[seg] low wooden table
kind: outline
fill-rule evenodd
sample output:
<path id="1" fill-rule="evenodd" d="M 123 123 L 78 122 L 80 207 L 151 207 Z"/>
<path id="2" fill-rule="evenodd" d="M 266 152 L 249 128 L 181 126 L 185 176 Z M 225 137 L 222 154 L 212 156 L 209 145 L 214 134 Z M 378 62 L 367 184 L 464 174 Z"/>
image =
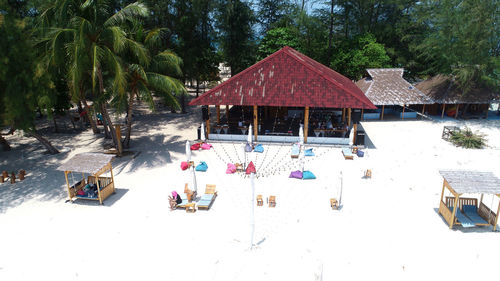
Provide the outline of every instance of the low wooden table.
<path id="1" fill-rule="evenodd" d="M 193 213 L 196 212 L 195 203 L 188 203 L 185 206 L 186 213 L 187 212 Z"/>

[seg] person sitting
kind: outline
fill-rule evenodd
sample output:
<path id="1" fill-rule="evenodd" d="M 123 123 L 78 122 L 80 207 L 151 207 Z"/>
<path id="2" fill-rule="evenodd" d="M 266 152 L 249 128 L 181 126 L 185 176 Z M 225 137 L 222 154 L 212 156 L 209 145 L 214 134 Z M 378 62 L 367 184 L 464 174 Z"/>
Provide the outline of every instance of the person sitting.
<path id="1" fill-rule="evenodd" d="M 170 197 L 170 195 L 168 196 L 170 207 L 171 210 L 175 210 L 178 204 L 182 203 L 182 200 L 180 196 L 176 191 L 172 191 L 172 195 Z"/>
<path id="2" fill-rule="evenodd" d="M 348 127 L 347 123 L 344 123 L 343 127 L 342 127 L 344 131 L 342 133 L 342 137 L 344 138 L 348 136 L 349 129 L 349 125 Z"/>
<path id="3" fill-rule="evenodd" d="M 327 129 L 333 129 L 333 125 L 331 120 L 332 119 L 328 120 L 327 127 Z"/>

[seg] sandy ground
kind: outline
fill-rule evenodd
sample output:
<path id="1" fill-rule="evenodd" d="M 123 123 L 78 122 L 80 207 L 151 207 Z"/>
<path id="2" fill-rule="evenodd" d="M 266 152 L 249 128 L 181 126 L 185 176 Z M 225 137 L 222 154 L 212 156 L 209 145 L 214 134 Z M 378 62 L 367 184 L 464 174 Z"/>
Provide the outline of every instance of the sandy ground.
<path id="1" fill-rule="evenodd" d="M 242 144 L 214 143 L 214 150 L 193 152 L 193 161 L 206 161 L 210 169 L 205 173 L 197 172 L 198 192 L 203 193 L 205 184 L 216 184 L 219 195 L 211 209 L 190 214 L 181 210 L 169 211 L 167 197 L 172 190 L 182 191 L 185 182 L 190 180 L 189 172 L 180 170 L 180 162 L 185 160 L 185 141 L 195 139 L 199 114 L 177 115 L 161 111 L 150 115 L 143 115 L 137 112 L 131 148 L 137 154 L 113 161 L 117 192 L 106 200 L 103 207 L 92 201 L 68 203 L 63 172 L 54 170 L 75 154 L 88 151 L 102 151 L 103 139 L 87 131 L 76 134 L 50 134 L 49 138 L 62 152 L 55 156 L 47 155 L 38 143 L 17 135 L 7 137 L 14 147 L 12 152 L 0 152 L 0 170 L 28 170 L 27 180 L 12 185 L 8 183 L 0 184 L 0 280 L 356 280 L 421 280 L 425 278 L 455 280 L 498 277 L 499 234 L 491 232 L 491 228 L 449 230 L 445 222 L 437 213 L 442 183 L 438 169 L 469 169 L 493 171 L 498 175 L 498 160 L 500 156 L 500 121 L 424 121 L 364 122 L 363 126 L 374 146 L 366 151 L 366 157 L 345 161 L 339 147 L 314 147 L 315 157 L 305 158 L 305 169 L 313 171 L 318 179 L 306 181 L 287 178 L 290 171 L 301 168 L 299 161 L 290 159 L 290 145 L 266 145 L 264 154 L 252 153 L 246 157 L 257 165 L 258 176 L 255 180 L 255 194 L 277 196 L 277 208 L 255 207 L 252 215 L 252 191 L 250 179 L 237 174 L 225 175 L 225 163 L 245 161 Z M 489 147 L 482 150 L 467 150 L 455 147 L 441 139 L 442 126 L 453 124 L 461 126 L 466 125 L 487 135 Z M 329 205 L 329 197 L 339 197 L 341 182 L 343 186 L 341 211 L 332 211 Z M 255 220 L 254 247 L 250 251 L 252 216 Z M 373 170 L 373 179 L 362 179 L 363 171 L 369 167 Z M 492 198 L 487 196 L 485 202 L 490 206 Z M 492 201 L 496 209 L 498 199 Z"/>

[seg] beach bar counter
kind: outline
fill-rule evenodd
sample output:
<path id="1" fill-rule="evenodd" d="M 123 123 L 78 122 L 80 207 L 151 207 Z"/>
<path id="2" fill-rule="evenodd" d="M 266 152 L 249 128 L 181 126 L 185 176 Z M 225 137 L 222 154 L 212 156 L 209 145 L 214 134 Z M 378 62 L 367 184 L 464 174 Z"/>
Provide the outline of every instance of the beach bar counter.
<path id="1" fill-rule="evenodd" d="M 439 209 L 439 213 L 445 219 L 451 230 L 454 225 L 460 225 L 465 228 L 479 226 L 493 226 L 493 231 L 496 231 L 496 227 L 498 222 L 498 214 L 500 211 L 500 201 L 497 205 L 496 214 L 493 210 L 493 206 L 495 202 L 499 201 L 500 195 L 500 179 L 490 172 L 484 172 L 461 170 L 441 170 L 440 173 L 444 178 Z M 451 196 L 445 196 L 446 189 Z M 471 196 L 465 197 L 461 196 L 468 193 Z M 491 202 L 489 208 L 486 202 Z M 478 201 L 477 196 L 480 196 Z"/>
<path id="2" fill-rule="evenodd" d="M 68 196 L 72 203 L 74 199 L 94 200 L 97 201 L 102 205 L 104 200 L 112 194 L 115 193 L 115 188 L 111 161 L 114 156 L 100 153 L 82 153 L 76 155 L 56 169 L 64 172 L 66 180 Z M 75 178 L 74 173 L 81 173 L 82 179 L 75 183 Z M 104 176 L 108 174 L 110 176 Z"/>

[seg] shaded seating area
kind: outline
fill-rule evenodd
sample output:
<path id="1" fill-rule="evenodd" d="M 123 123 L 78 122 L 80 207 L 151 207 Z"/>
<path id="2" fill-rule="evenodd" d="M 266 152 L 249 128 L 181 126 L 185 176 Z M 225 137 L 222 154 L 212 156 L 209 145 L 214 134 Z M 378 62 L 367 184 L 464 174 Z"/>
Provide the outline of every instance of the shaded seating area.
<path id="1" fill-rule="evenodd" d="M 114 156 L 113 155 L 97 153 L 82 153 L 76 155 L 56 169 L 60 171 L 64 171 L 67 187 L 68 196 L 70 200 L 76 199 L 93 200 L 98 201 L 102 205 L 104 200 L 112 194 L 115 193 L 115 187 L 111 162 Z M 76 183 L 73 173 L 77 173 L 82 175 L 82 179 Z M 89 177 L 85 177 L 87 173 Z M 69 185 L 71 181 L 73 185 Z M 107 174 L 110 176 L 103 176 Z"/>
<path id="2" fill-rule="evenodd" d="M 493 226 L 493 231 L 496 231 L 496 227 L 498 222 L 498 214 L 500 210 L 500 202 L 498 202 L 500 197 L 500 180 L 492 172 L 484 172 L 461 170 L 441 170 L 440 173 L 443 177 L 443 185 L 439 209 L 439 213 L 445 220 L 448 224 L 450 229 L 455 225 L 459 225 L 465 228 L 480 226 Z M 483 200 L 485 196 L 491 196 L 492 204 L 488 207 Z M 496 214 L 493 210 L 493 206 L 490 206 L 497 200 Z M 446 189 L 452 196 L 444 197 Z M 461 197 L 465 194 L 471 197 Z M 471 196 L 480 196 L 479 199 Z"/>

